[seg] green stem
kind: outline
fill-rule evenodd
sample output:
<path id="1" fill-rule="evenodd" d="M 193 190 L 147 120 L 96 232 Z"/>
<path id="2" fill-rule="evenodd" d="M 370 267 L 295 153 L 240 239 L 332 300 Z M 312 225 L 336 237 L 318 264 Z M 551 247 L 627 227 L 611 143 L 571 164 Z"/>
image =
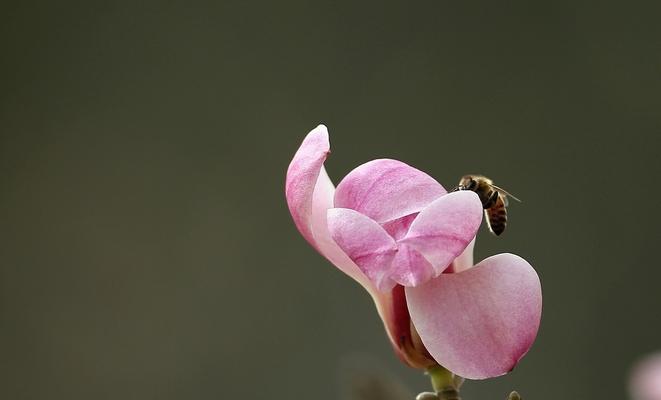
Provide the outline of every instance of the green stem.
<path id="1" fill-rule="evenodd" d="M 451 372 L 440 365 L 436 365 L 427 369 L 427 372 L 430 376 L 433 387 L 439 400 L 460 400 L 459 392 L 458 390 L 462 380 Z"/>
<path id="2" fill-rule="evenodd" d="M 440 365 L 436 365 L 427 369 L 427 372 L 431 379 L 433 389 L 437 392 L 452 388 L 456 390 L 454 378 L 454 374 Z"/>

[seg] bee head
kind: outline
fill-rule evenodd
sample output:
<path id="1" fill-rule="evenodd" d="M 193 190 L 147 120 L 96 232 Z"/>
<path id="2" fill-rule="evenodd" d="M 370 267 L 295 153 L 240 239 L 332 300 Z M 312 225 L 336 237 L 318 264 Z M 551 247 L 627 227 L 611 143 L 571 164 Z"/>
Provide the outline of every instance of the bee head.
<path id="1" fill-rule="evenodd" d="M 461 179 L 459 183 L 459 186 L 465 190 L 475 190 L 477 187 L 477 182 L 473 177 L 472 175 L 466 175 L 461 178 Z"/>

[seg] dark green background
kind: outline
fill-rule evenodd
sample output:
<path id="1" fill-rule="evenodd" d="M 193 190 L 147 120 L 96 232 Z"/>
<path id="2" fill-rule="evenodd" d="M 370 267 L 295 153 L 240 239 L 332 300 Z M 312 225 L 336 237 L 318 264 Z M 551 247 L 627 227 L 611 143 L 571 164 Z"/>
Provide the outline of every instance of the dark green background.
<path id="1" fill-rule="evenodd" d="M 465 173 L 482 172 L 525 201 L 510 207 L 510 228 L 501 239 L 480 231 L 476 258 L 510 250 L 523 256 L 537 268 L 544 288 L 544 314 L 537 342 L 518 368 L 507 377 L 465 384 L 464 400 L 504 398 L 509 389 L 519 389 L 527 399 L 625 398 L 627 368 L 641 355 L 661 347 L 658 244 L 661 105 L 661 15 L 655 2 L 612 6 L 598 2 L 537 3 L 491 2 L 479 5 L 437 0 L 399 3 L 273 1 L 159 2 L 4 2 L 0 20 L 0 399 L 339 399 L 347 397 L 353 380 L 368 369 L 394 377 L 412 392 L 428 388 L 426 378 L 395 360 L 369 296 L 309 247 L 294 228 L 283 197 L 286 166 L 306 133 L 322 121 L 328 125 L 334 151 L 326 166 L 335 183 L 356 165 L 378 157 L 397 158 L 425 170 L 449 188 Z"/>

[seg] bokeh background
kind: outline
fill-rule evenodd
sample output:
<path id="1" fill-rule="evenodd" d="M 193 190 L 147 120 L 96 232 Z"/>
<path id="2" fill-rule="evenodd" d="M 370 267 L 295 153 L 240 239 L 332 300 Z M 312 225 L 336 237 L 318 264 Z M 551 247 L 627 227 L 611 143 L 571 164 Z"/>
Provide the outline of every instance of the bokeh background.
<path id="1" fill-rule="evenodd" d="M 4 2 L 0 21 L 0 399 L 353 399 L 370 378 L 412 394 L 429 388 L 425 377 L 395 359 L 369 296 L 306 245 L 292 224 L 282 193 L 286 167 L 305 134 L 322 121 L 330 128 L 333 153 L 326 165 L 335 182 L 360 163 L 379 157 L 398 158 L 426 171 L 451 188 L 464 173 L 482 172 L 525 201 L 510 207 L 510 227 L 502 238 L 493 238 L 483 228 L 478 238 L 477 259 L 508 250 L 522 255 L 536 267 L 544 288 L 544 314 L 537 342 L 515 371 L 506 377 L 465 384 L 464 399 L 499 399 L 515 388 L 528 399 L 587 398 L 626 398 L 627 369 L 641 355 L 661 348 L 659 237 L 661 90 L 661 31 L 659 2 L 607 4 L 595 2 L 493 2 L 474 4 L 434 0 L 415 2 L 288 1 L 138 2 Z"/>

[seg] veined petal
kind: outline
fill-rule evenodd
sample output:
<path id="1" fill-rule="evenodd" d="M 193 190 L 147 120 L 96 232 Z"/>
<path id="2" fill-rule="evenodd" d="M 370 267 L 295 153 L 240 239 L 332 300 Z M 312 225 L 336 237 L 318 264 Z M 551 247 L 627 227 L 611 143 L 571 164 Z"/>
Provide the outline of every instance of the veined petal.
<path id="1" fill-rule="evenodd" d="M 325 125 L 319 125 L 306 136 L 291 162 L 288 169 L 286 179 L 285 192 L 289 210 L 298 229 L 307 241 L 317 249 L 317 244 L 312 233 L 312 219 L 313 197 L 319 176 L 330 149 L 328 133 Z M 322 182 L 322 187 L 327 186 Z"/>
<path id="2" fill-rule="evenodd" d="M 443 274 L 421 286 L 406 288 L 407 301 L 412 321 L 427 349 L 437 362 L 456 374 L 469 379 L 481 379 L 499 376 L 511 371 L 532 345 L 536 336 L 541 318 L 542 298 L 540 281 L 534 269 L 523 259 L 513 254 L 500 254 L 483 260 L 473 268 L 454 274 Z"/>
<path id="3" fill-rule="evenodd" d="M 377 287 L 381 291 L 393 289 L 394 284 L 389 277 L 389 272 L 393 258 L 397 252 L 397 246 L 395 241 L 378 223 L 366 216 L 354 210 L 343 208 L 332 208 L 327 213 L 329 231 L 335 242 Z"/>
<path id="4" fill-rule="evenodd" d="M 442 273 L 467 247 L 474 238 L 481 223 L 483 210 L 479 197 L 473 191 L 457 191 L 443 196 L 435 200 L 420 212 L 411 225 L 407 234 L 400 242 L 408 244 L 420 252 L 434 267 L 436 275 Z"/>
<path id="5" fill-rule="evenodd" d="M 434 200 L 446 193 L 445 189 L 435 180 L 425 173 L 397 160 L 385 159 L 377 159 L 364 164 L 354 169 L 340 182 L 335 193 L 335 206 L 355 210 L 371 218 L 380 224 L 418 212 Z"/>
<path id="6" fill-rule="evenodd" d="M 333 207 L 335 188 L 322 165 L 330 152 L 330 146 L 327 128 L 323 125 L 319 125 L 306 136 L 290 164 L 287 173 L 285 191 L 289 210 L 298 229 L 307 241 L 318 251 L 337 267 L 357 281 L 374 297 L 377 290 L 361 271 L 337 245 L 332 239 L 328 231 L 326 215 L 328 209 Z M 379 302 L 376 296 L 374 302 Z"/>

